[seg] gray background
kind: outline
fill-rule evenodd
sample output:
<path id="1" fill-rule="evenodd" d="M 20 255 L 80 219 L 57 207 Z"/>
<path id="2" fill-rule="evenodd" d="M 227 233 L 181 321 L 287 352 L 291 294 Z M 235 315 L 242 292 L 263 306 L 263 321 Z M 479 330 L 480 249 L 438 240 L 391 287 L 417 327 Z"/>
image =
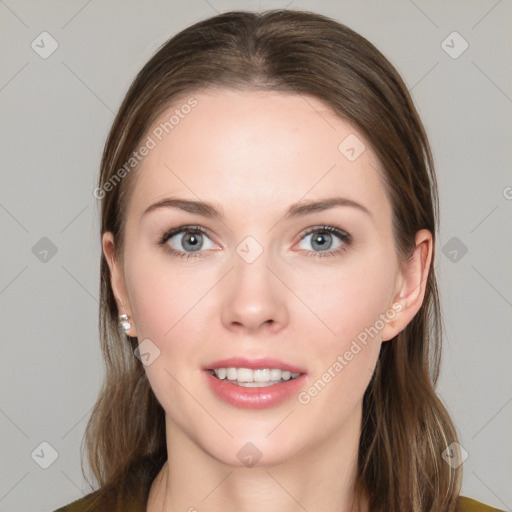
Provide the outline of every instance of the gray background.
<path id="1" fill-rule="evenodd" d="M 507 511 L 512 508 L 512 449 L 509 435 L 512 419 L 511 352 L 510 333 L 512 306 L 512 233 L 511 226 L 512 192 L 511 153 L 512 39 L 509 26 L 512 15 L 511 0 L 453 1 L 399 0 L 389 1 L 263 1 L 191 0 L 187 2 L 74 0 L 68 2 L 0 1 L 2 64 L 0 71 L 1 155 L 0 223 L 1 227 L 0 305 L 2 342 L 0 415 L 2 462 L 0 482 L 0 511 L 52 510 L 87 493 L 79 466 L 80 444 L 86 421 L 100 385 L 102 369 L 97 330 L 99 238 L 98 231 L 98 206 L 92 194 L 104 141 L 123 96 L 136 73 L 163 41 L 193 22 L 230 9 L 262 10 L 273 7 L 313 10 L 340 20 L 372 41 L 394 63 L 410 88 L 431 140 L 438 173 L 441 199 L 441 227 L 436 258 L 446 330 L 442 374 L 438 390 L 456 422 L 462 445 L 469 455 L 464 465 L 463 493 Z M 56 51 L 46 59 L 30 47 L 34 39 L 39 52 L 50 50 L 50 40 L 37 37 L 45 30 L 59 43 Z M 52 449 L 40 443 L 47 441 L 59 456 L 46 470 L 39 466 L 52 462 Z M 445 39 L 456 30 L 470 46 L 461 54 L 465 42 L 457 36 Z"/>

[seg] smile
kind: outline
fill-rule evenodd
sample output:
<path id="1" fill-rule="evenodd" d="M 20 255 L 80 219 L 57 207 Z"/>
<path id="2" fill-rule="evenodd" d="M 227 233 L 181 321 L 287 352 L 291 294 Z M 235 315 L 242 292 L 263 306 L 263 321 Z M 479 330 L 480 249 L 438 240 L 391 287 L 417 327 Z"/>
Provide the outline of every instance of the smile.
<path id="1" fill-rule="evenodd" d="M 275 368 L 270 369 L 268 368 L 257 369 L 243 368 L 228 367 L 226 368 L 218 368 L 210 370 L 213 376 L 220 380 L 225 380 L 231 384 L 244 387 L 264 387 L 277 384 L 298 378 L 302 374 L 299 372 L 293 373 L 289 371 Z"/>

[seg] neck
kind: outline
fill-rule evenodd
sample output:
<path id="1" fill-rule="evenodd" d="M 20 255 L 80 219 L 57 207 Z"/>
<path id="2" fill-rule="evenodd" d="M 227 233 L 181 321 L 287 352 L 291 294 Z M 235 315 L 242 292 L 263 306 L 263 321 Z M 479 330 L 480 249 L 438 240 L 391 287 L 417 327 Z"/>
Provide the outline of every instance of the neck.
<path id="1" fill-rule="evenodd" d="M 203 450 L 196 442 L 188 437 L 170 418 L 166 418 L 168 460 L 153 483 L 148 502 L 147 512 L 163 512 L 207 510 L 211 512 L 230 510 L 243 510 L 247 512 L 260 512 L 263 504 L 266 511 L 293 512 L 300 510 L 321 510 L 325 512 L 361 512 L 366 510 L 366 503 L 360 508 L 355 504 L 354 486 L 356 477 L 358 448 L 361 415 L 357 414 L 351 425 L 345 425 L 343 431 L 331 436 L 319 445 L 314 446 L 283 462 L 271 465 L 247 467 L 236 467 L 224 463 Z"/>

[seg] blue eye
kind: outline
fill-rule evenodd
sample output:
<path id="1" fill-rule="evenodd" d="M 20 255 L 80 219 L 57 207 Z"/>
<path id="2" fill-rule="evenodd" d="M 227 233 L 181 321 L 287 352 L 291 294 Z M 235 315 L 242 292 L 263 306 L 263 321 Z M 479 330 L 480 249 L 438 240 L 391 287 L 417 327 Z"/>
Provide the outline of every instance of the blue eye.
<path id="1" fill-rule="evenodd" d="M 211 249 L 215 247 L 215 245 L 207 236 L 205 230 L 198 226 L 181 226 L 183 227 L 173 229 L 165 233 L 160 240 L 160 245 L 167 245 L 168 250 L 175 256 L 187 258 L 201 256 L 193 253 L 200 253 L 202 249 Z M 205 244 L 205 240 L 210 240 L 210 244 Z"/>
<path id="2" fill-rule="evenodd" d="M 351 242 L 351 236 L 344 231 L 332 226 L 317 226 L 309 229 L 301 240 L 301 243 L 310 237 L 310 243 L 314 250 L 305 249 L 307 257 L 318 257 L 335 256 L 347 249 Z M 337 243 L 335 238 L 339 238 Z"/>

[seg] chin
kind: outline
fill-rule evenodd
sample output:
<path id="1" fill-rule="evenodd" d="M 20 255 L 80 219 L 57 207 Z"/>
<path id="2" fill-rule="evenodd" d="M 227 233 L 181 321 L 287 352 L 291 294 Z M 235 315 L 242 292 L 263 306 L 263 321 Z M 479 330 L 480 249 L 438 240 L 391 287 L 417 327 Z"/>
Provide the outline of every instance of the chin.
<path id="1" fill-rule="evenodd" d="M 287 436 L 287 443 L 283 443 L 283 436 L 274 435 L 273 432 L 269 437 L 262 431 L 252 434 L 252 432 L 245 435 L 236 435 L 234 439 L 225 440 L 224 442 L 219 442 L 209 446 L 203 446 L 203 449 L 219 462 L 232 467 L 270 467 L 285 464 L 303 452 L 307 448 L 299 446 L 299 440 L 295 440 Z M 211 444 L 211 439 L 207 444 Z"/>

